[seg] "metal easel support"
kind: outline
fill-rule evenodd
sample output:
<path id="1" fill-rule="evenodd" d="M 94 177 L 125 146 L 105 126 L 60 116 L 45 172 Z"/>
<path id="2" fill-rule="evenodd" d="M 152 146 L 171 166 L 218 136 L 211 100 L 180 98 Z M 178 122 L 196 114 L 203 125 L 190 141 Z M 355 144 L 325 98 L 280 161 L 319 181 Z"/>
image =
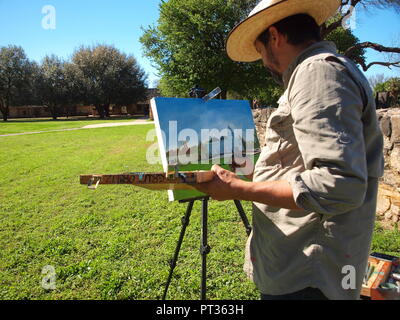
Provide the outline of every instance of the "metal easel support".
<path id="1" fill-rule="evenodd" d="M 206 294 L 207 288 L 206 284 L 207 274 L 207 255 L 210 253 L 211 249 L 208 243 L 208 209 L 209 197 L 202 197 L 200 198 L 180 201 L 180 203 L 188 203 L 188 206 L 185 215 L 182 219 L 182 227 L 174 255 L 173 259 L 170 260 L 170 270 L 163 294 L 162 300 L 166 299 L 167 294 L 177 262 L 182 244 L 186 231 L 187 226 L 189 225 L 190 217 L 195 200 L 202 200 L 201 231 L 201 236 L 200 253 L 202 258 L 201 271 L 201 285 L 200 300 L 206 300 Z M 240 201 L 238 200 L 234 200 L 235 204 L 246 230 L 247 235 L 250 235 L 252 229 Z"/>
<path id="2" fill-rule="evenodd" d="M 202 214 L 201 218 L 202 230 L 201 243 L 200 252 L 202 257 L 202 261 L 201 292 L 201 300 L 206 300 L 206 289 L 207 267 L 207 256 L 210 252 L 211 248 L 208 244 L 208 204 L 209 198 L 204 198 L 202 201 Z"/>
<path id="3" fill-rule="evenodd" d="M 170 266 L 170 271 L 166 285 L 164 291 L 162 300 L 165 300 L 170 283 L 172 279 L 173 272 L 176 266 L 177 261 L 181 247 L 186 230 L 186 229 L 189 224 L 190 220 L 190 216 L 193 208 L 194 202 L 196 200 L 190 200 L 184 217 L 182 219 L 182 227 L 181 231 L 176 248 L 173 259 L 172 258 L 169 262 Z"/>

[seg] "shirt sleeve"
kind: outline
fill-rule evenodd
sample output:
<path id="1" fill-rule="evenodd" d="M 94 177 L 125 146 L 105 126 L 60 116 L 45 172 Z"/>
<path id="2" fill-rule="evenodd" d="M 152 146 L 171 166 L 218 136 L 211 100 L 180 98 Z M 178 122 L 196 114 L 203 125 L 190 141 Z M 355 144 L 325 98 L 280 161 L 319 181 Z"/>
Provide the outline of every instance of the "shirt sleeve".
<path id="1" fill-rule="evenodd" d="M 288 89 L 288 98 L 294 123 L 293 127 L 295 136 L 305 165 L 305 171 L 292 176 L 289 181 L 292 187 L 295 201 L 298 206 L 306 210 L 328 215 L 335 215 L 345 213 L 362 205 L 366 194 L 368 177 L 362 117 L 363 109 L 363 102 L 360 87 L 356 84 L 342 65 L 337 63 L 324 60 L 317 60 L 301 66 L 296 70 Z"/>

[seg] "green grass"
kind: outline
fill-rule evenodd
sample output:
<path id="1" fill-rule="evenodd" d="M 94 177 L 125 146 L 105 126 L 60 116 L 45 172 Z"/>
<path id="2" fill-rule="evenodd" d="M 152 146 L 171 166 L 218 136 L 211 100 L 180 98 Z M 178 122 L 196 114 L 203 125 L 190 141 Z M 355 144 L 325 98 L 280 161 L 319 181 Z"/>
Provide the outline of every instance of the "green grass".
<path id="1" fill-rule="evenodd" d="M 153 143 L 144 140 L 152 125 L 135 126 L 48 133 L 0 138 L 0 299 L 157 299 L 161 297 L 169 269 L 168 260 L 172 257 L 181 227 L 181 219 L 187 207 L 183 204 L 167 202 L 167 192 L 155 192 L 128 186 L 100 186 L 95 192 L 79 184 L 79 175 L 93 173 L 120 173 L 128 171 L 161 171 L 161 165 L 148 165 L 145 155 L 147 147 Z M 208 257 L 208 299 L 258 299 L 258 292 L 242 271 L 246 234 L 233 202 L 220 203 L 211 201 L 209 211 L 209 243 L 212 249 Z M 196 203 L 169 291 L 169 299 L 198 299 L 200 283 L 200 204 Z M 388 231 L 376 226 L 372 250 L 400 256 L 400 235 L 398 231 Z M 48 265 L 54 266 L 56 273 L 56 290 L 46 290 L 41 287 L 42 269 Z M 250 217 L 251 203 L 244 203 L 245 210 Z"/>
<path id="2" fill-rule="evenodd" d="M 35 119 L 11 119 L 6 122 L 0 120 L 0 135 L 29 132 L 47 131 L 64 129 L 79 128 L 89 125 L 104 123 L 122 122 L 135 120 L 135 117 L 125 118 L 115 118 L 99 120 L 99 118 L 95 118 L 91 119 L 87 118 L 83 121 L 81 117 L 74 120 L 63 118 L 58 119 L 60 120 L 42 119 L 39 120 Z"/>
<path id="3" fill-rule="evenodd" d="M 129 186 L 102 186 L 96 191 L 88 190 L 85 186 L 79 185 L 79 175 L 89 173 L 119 173 L 127 171 L 148 171 L 161 170 L 161 166 L 150 166 L 147 162 L 145 156 L 147 146 L 153 142 L 145 142 L 145 135 L 152 125 L 136 126 L 97 129 L 0 138 L 0 299 L 156 299 L 161 297 L 164 284 L 169 272 L 168 260 L 172 257 L 181 227 L 181 220 L 187 205 L 167 202 L 167 192 L 153 192 Z M 242 270 L 243 254 L 246 235 L 233 203 L 210 202 L 209 241 L 212 248 L 208 258 L 208 298 L 213 299 L 258 299 L 258 294 L 253 284 L 247 280 Z M 169 292 L 169 297 L 175 299 L 198 299 L 200 283 L 200 205 L 196 203 Z M 45 265 L 54 266 L 57 275 L 56 290 L 44 290 L 41 286 L 42 270 Z M 247 202 L 245 209 L 249 214 L 251 206 Z"/>
<path id="4" fill-rule="evenodd" d="M 384 229 L 378 221 L 375 226 L 374 235 L 372 245 L 372 251 L 383 253 L 400 257 L 400 231 L 397 225 L 391 230 Z"/>

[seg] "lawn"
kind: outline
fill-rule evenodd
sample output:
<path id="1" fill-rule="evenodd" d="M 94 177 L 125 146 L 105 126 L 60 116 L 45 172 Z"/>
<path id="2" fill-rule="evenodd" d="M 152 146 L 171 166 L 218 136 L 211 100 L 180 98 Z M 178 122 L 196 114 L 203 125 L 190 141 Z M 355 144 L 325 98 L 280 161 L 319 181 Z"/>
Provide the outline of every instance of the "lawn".
<path id="1" fill-rule="evenodd" d="M 32 132 L 45 131 L 67 129 L 77 128 L 81 128 L 87 125 L 100 124 L 107 123 L 131 121 L 137 119 L 137 117 L 129 117 L 118 118 L 114 117 L 110 118 L 101 120 L 98 118 L 83 118 L 70 119 L 64 118 L 60 118 L 55 121 L 51 119 L 11 119 L 6 122 L 0 120 L 0 135 L 28 132 Z"/>
<path id="2" fill-rule="evenodd" d="M 79 175 L 87 173 L 119 173 L 129 171 L 150 171 L 161 170 L 161 166 L 149 166 L 145 156 L 147 147 L 154 142 L 145 142 L 146 134 L 152 125 L 135 126 L 48 133 L 0 138 L 0 299 L 156 299 L 161 297 L 169 269 L 168 260 L 172 257 L 181 227 L 181 219 L 186 209 L 185 204 L 169 203 L 165 192 L 153 192 L 129 186 L 102 186 L 96 191 L 89 190 L 84 186 L 79 185 Z M 210 202 L 209 241 L 212 249 L 208 259 L 208 298 L 213 299 L 256 299 L 258 295 L 252 283 L 248 282 L 242 270 L 243 250 L 246 239 L 246 234 L 233 203 Z M 200 205 L 196 203 L 169 292 L 169 297 L 175 299 L 197 299 L 199 295 L 201 257 L 199 253 L 200 241 Z M 49 265 L 54 266 L 57 278 L 55 290 L 44 290 L 41 285 L 43 267 Z M 250 213 L 250 203 L 245 203 L 245 210 Z"/>
<path id="3" fill-rule="evenodd" d="M 0 138 L 0 299 L 159 299 L 162 295 L 163 287 L 169 271 L 168 260 L 172 257 L 181 226 L 181 220 L 186 208 L 185 204 L 169 203 L 165 192 L 155 192 L 128 186 L 101 186 L 95 192 L 79 184 L 79 175 L 91 173 L 120 173 L 128 171 L 161 171 L 161 165 L 149 165 L 146 160 L 146 148 L 153 143 L 144 140 L 152 125 L 133 126 L 47 133 Z M 208 257 L 208 299 L 258 299 L 258 293 L 253 284 L 247 280 L 242 270 L 246 234 L 233 202 L 220 203 L 211 201 L 209 211 L 209 243 L 212 249 Z M 195 205 L 169 292 L 169 299 L 198 299 L 200 283 L 200 203 Z M 396 231 L 386 231 L 377 224 L 372 249 L 384 253 L 400 255 L 400 233 Z M 43 269 L 47 265 L 53 266 L 56 273 L 56 290 L 42 289 Z M 250 218 L 251 203 L 244 203 L 245 209 Z"/>

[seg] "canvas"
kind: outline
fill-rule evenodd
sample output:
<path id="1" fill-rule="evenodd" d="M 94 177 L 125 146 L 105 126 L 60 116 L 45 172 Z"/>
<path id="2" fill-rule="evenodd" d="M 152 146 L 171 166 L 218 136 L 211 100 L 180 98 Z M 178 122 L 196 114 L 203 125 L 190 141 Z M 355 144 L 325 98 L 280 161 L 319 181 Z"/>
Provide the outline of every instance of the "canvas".
<path id="1" fill-rule="evenodd" d="M 206 101 L 200 98 L 169 98 L 159 97 L 151 99 L 151 106 L 154 118 L 162 164 L 165 171 L 170 172 L 175 170 L 184 171 L 210 170 L 213 164 L 218 164 L 229 170 L 233 161 L 240 162 L 245 158 L 249 158 L 254 166 L 260 152 L 260 146 L 258 141 L 251 109 L 248 101 L 236 100 L 221 100 L 217 99 Z M 180 200 L 185 200 L 203 196 L 200 192 L 192 190 L 168 190 L 169 201 Z"/>

